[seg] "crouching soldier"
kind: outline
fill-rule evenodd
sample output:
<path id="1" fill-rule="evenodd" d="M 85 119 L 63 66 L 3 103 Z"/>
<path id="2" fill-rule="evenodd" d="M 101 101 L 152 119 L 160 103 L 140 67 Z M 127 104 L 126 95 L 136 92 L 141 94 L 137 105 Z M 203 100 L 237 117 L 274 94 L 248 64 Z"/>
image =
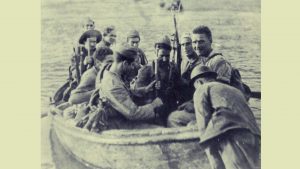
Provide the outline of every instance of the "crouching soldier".
<path id="1" fill-rule="evenodd" d="M 198 66 L 193 71 L 191 75 L 192 83 L 195 86 L 196 90 L 193 97 L 197 123 L 200 134 L 200 145 L 204 148 L 212 169 L 229 169 L 233 168 L 240 169 L 251 169 L 260 168 L 260 160 L 259 156 L 260 152 L 260 130 L 257 124 L 253 113 L 248 105 L 243 93 L 239 90 L 223 83 L 217 82 L 216 79 L 218 75 L 206 66 Z"/>
<path id="2" fill-rule="evenodd" d="M 161 98 L 156 98 L 151 102 L 147 104 L 140 106 L 133 102 L 132 98 L 132 94 L 129 88 L 124 79 L 128 79 L 126 74 L 134 69 L 135 69 L 137 63 L 135 61 L 137 54 L 135 48 L 121 47 L 114 54 L 114 61 L 111 66 L 109 70 L 105 71 L 100 83 L 99 92 L 100 103 L 105 103 L 105 109 L 107 125 L 107 129 L 122 129 L 145 128 L 158 127 L 158 126 L 150 124 L 156 116 L 155 109 L 163 105 Z"/>

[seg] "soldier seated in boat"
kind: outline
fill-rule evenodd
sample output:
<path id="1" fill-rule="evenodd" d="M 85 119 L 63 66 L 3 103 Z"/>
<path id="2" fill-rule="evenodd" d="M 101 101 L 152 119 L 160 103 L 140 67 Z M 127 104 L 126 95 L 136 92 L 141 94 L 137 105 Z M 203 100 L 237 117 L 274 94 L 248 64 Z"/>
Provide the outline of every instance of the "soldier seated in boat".
<path id="1" fill-rule="evenodd" d="M 76 126 L 89 130 L 93 132 L 98 132 L 103 130 L 106 129 L 105 125 L 104 125 L 107 120 L 105 120 L 103 115 L 105 111 L 104 104 L 105 106 L 105 104 L 100 97 L 100 88 L 101 84 L 103 81 L 104 74 L 105 72 L 110 70 L 112 63 L 108 63 L 98 73 L 96 79 L 96 90 L 93 92 L 89 102 L 87 106 L 79 110 L 76 116 L 75 120 L 76 122 Z M 130 90 L 131 98 L 132 98 L 134 103 L 137 103 L 134 99 L 137 94 L 136 93 L 142 94 L 140 93 L 142 93 L 146 94 L 151 91 L 153 91 L 153 87 L 155 83 L 155 81 L 154 81 L 147 86 L 138 88 L 134 89 L 136 90 L 129 89 L 130 87 L 130 82 L 137 74 L 139 68 L 141 68 L 140 60 L 138 56 L 133 58 L 135 63 L 133 63 L 134 67 L 131 69 L 126 71 L 126 72 L 123 77 L 122 75 L 122 80 L 124 81 L 124 85 Z M 122 48 L 135 49 L 124 43 L 122 45 L 121 43 Z M 147 123 L 142 126 L 147 127 Z M 138 103 L 137 106 L 139 106 Z"/>
<path id="2" fill-rule="evenodd" d="M 139 48 L 139 44 L 141 39 L 140 38 L 139 32 L 136 30 L 132 30 L 128 33 L 127 38 L 127 43 L 131 46 L 136 48 L 137 50 L 137 52 L 139 57 L 139 61 L 141 65 L 145 65 L 149 62 L 148 61 L 144 52 Z"/>
<path id="3" fill-rule="evenodd" d="M 116 41 L 116 36 L 117 38 L 115 26 L 111 25 L 106 27 L 105 27 L 103 31 L 103 37 L 102 41 L 98 44 L 97 43 L 97 47 L 105 46 L 111 48 L 112 44 L 114 44 Z"/>
<path id="4" fill-rule="evenodd" d="M 101 101 L 105 101 L 106 106 L 105 111 L 107 115 L 108 128 L 111 129 L 115 128 L 120 129 L 147 128 L 153 127 L 157 127 L 156 125 L 148 124 L 151 123 L 155 116 L 155 109 L 163 105 L 161 98 L 155 98 L 154 100 L 147 104 L 140 106 L 135 103 L 132 98 L 133 95 L 127 84 L 126 84 L 124 79 L 127 79 L 128 73 L 134 69 L 138 66 L 135 61 L 138 56 L 135 48 L 122 46 L 114 54 L 114 61 L 111 66 L 109 70 L 104 72 L 103 79 L 101 80 L 99 93 Z"/>
<path id="5" fill-rule="evenodd" d="M 208 158 L 212 168 L 232 168 L 249 169 L 260 168 L 259 151 L 260 153 L 260 130 L 257 124 L 253 113 L 248 105 L 243 93 L 239 90 L 231 86 L 216 81 L 218 74 L 212 71 L 206 66 L 202 66 L 198 65 L 191 73 L 191 83 L 195 86 L 196 90 L 193 97 L 194 99 L 194 104 L 198 128 L 200 133 L 200 144 L 204 149 Z"/>
<path id="6" fill-rule="evenodd" d="M 78 41 L 79 46 L 85 46 L 85 48 L 84 55 L 85 53 L 84 60 L 84 65 L 87 65 L 88 68 L 92 67 L 94 63 L 92 56 L 96 48 L 96 44 L 98 44 L 102 39 L 102 37 L 101 32 L 95 29 L 95 23 L 92 19 L 88 17 L 84 23 L 85 23 L 84 25 L 86 29 L 86 30 L 80 37 Z"/>
<path id="7" fill-rule="evenodd" d="M 112 57 L 113 51 L 110 49 L 106 47 L 99 47 L 95 52 L 93 56 L 94 60 L 95 60 L 95 64 L 92 68 L 87 70 L 81 77 L 80 82 L 76 89 L 71 92 L 71 95 L 69 101 L 72 104 L 79 104 L 84 103 L 89 101 L 91 95 L 95 88 L 96 81 L 96 77 L 99 70 L 103 68 L 108 62 L 112 62 Z"/>
<path id="8" fill-rule="evenodd" d="M 158 59 L 145 66 L 140 69 L 138 73 L 137 79 L 134 85 L 134 88 L 144 87 L 150 85 L 155 79 L 156 81 L 155 86 L 156 90 L 147 94 L 141 94 L 139 100 L 140 104 L 144 104 L 150 102 L 158 95 L 164 102 L 164 106 L 160 108 L 159 112 L 164 112 L 164 114 L 161 114 L 160 119 L 164 125 L 167 117 L 170 112 L 176 109 L 177 106 L 180 101 L 180 97 L 178 92 L 182 84 L 181 83 L 179 72 L 174 63 L 170 61 L 171 42 L 168 36 L 164 36 L 164 37 L 155 43 L 155 51 Z"/>
<path id="9" fill-rule="evenodd" d="M 169 116 L 168 118 L 167 125 L 169 127 L 173 127 L 186 126 L 187 124 L 195 119 L 193 100 L 192 96 L 193 96 L 195 90 L 193 86 L 190 85 L 190 76 L 193 69 L 198 65 L 202 64 L 200 59 L 199 57 L 193 49 L 191 35 L 188 33 L 184 33 L 181 38 L 181 44 L 182 54 L 183 60 L 181 64 L 181 78 L 183 82 L 183 86 L 180 92 L 183 98 L 185 103 L 184 103 L 179 106 L 178 106 L 177 110 L 172 112 Z"/>

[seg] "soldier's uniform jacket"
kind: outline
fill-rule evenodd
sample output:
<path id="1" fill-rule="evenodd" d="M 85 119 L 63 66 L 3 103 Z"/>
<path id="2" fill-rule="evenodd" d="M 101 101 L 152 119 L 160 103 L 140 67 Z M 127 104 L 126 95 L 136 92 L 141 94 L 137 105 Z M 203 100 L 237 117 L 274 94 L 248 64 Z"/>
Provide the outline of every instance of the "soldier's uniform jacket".
<path id="1" fill-rule="evenodd" d="M 98 71 L 94 66 L 93 67 L 89 69 L 85 72 L 84 73 L 81 78 L 80 82 L 76 89 L 71 92 L 73 93 L 80 93 L 90 91 L 95 89 L 95 84 L 96 78 Z"/>
<path id="2" fill-rule="evenodd" d="M 174 63 L 170 62 L 164 65 L 163 65 L 159 63 L 158 66 L 158 75 L 161 82 L 161 89 L 159 92 L 162 97 L 165 103 L 173 104 L 171 105 L 175 107 L 171 109 L 174 109 L 176 106 L 176 102 L 182 98 L 178 98 L 179 96 L 178 92 L 182 86 L 182 82 L 180 78 L 179 72 Z M 155 68 L 154 61 L 149 64 L 141 68 L 138 73 L 134 86 L 134 88 L 138 88 L 147 86 L 148 85 L 153 81 L 155 80 Z M 139 100 L 145 103 L 149 102 L 155 98 L 155 91 L 154 91 L 142 96 L 144 97 L 140 99 Z M 171 71 L 169 70 L 172 69 Z"/>
<path id="3" fill-rule="evenodd" d="M 256 123 L 254 115 L 247 103 L 242 93 L 237 89 L 228 85 L 222 83 L 216 82 L 209 82 L 196 89 L 194 96 L 194 104 L 197 122 L 198 127 L 200 132 L 200 142 L 203 143 L 226 132 L 230 130 L 239 129 L 247 129 L 254 134 L 260 135 L 260 130 Z"/>
<path id="4" fill-rule="evenodd" d="M 114 73 L 109 71 L 105 71 L 104 74 L 102 81 L 101 81 L 99 94 L 101 99 L 106 102 L 108 106 L 107 109 L 109 120 L 116 119 L 124 118 L 128 120 L 144 120 L 151 119 L 155 117 L 154 109 L 156 103 L 152 103 L 142 106 L 137 106 L 132 100 L 132 95 L 129 88 L 128 87 L 124 82 L 118 75 Z"/>
<path id="5" fill-rule="evenodd" d="M 181 76 L 184 87 L 183 85 L 181 92 L 183 96 L 185 101 L 191 100 L 193 96 L 195 90 L 193 86 L 190 83 L 190 79 L 191 73 L 193 69 L 193 68 L 202 63 L 200 59 L 195 52 L 192 54 L 197 56 L 195 60 L 192 63 L 188 60 L 183 60 L 181 64 Z"/>
<path id="6" fill-rule="evenodd" d="M 215 71 L 218 75 L 217 79 L 219 80 L 227 83 L 230 84 L 230 83 L 232 68 L 229 62 L 223 57 L 221 53 L 216 53 L 213 51 L 212 50 L 208 57 L 202 57 L 200 56 L 201 61 L 204 65 L 209 67 L 212 71 Z"/>
<path id="7" fill-rule="evenodd" d="M 143 65 L 143 66 L 148 64 L 148 61 L 145 54 L 142 49 L 138 48 L 136 48 L 137 50 L 137 55 L 138 55 L 140 59 L 141 65 Z"/>

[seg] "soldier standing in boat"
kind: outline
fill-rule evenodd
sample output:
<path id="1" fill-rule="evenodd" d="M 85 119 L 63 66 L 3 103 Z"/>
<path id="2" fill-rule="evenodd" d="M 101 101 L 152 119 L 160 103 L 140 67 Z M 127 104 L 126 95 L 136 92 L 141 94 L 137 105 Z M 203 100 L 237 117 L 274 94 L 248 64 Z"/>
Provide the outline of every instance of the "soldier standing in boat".
<path id="1" fill-rule="evenodd" d="M 135 103 L 132 98 L 133 95 L 129 87 L 125 82 L 125 79 L 127 79 L 128 74 L 126 74 L 136 68 L 137 64 L 135 60 L 138 56 L 135 48 L 123 46 L 118 49 L 114 54 L 114 61 L 111 66 L 109 70 L 104 72 L 103 79 L 101 80 L 100 87 L 99 95 L 101 100 L 107 104 L 105 111 L 107 115 L 108 127 L 110 129 L 126 129 L 141 128 L 145 128 L 158 127 L 155 125 L 148 124 L 153 120 L 155 116 L 155 109 L 162 106 L 163 104 L 162 100 L 157 97 L 147 104 L 140 106 Z"/>
<path id="2" fill-rule="evenodd" d="M 135 47 L 137 51 L 137 53 L 139 57 L 139 61 L 142 66 L 143 64 L 143 66 L 148 64 L 148 61 L 144 52 L 139 48 L 139 44 L 141 39 L 138 31 L 136 30 L 132 30 L 128 33 L 127 38 L 127 42 L 131 47 Z"/>
<path id="3" fill-rule="evenodd" d="M 170 112 L 176 109 L 180 100 L 179 93 L 176 93 L 180 90 L 181 84 L 180 75 L 178 70 L 176 66 L 173 62 L 170 62 L 171 42 L 168 36 L 165 36 L 155 43 L 155 52 L 157 56 L 157 59 L 146 66 L 142 67 L 138 72 L 137 79 L 134 85 L 134 88 L 138 88 L 147 86 L 156 79 L 156 83 L 155 85 L 156 91 L 151 92 L 147 94 L 142 95 L 138 100 L 144 104 L 152 101 L 156 97 L 154 96 L 159 96 L 163 101 L 165 105 L 158 110 L 157 111 L 163 114 L 160 114 L 160 119 L 165 123 L 166 119 Z"/>
<path id="4" fill-rule="evenodd" d="M 194 99 L 194 104 L 198 128 L 200 133 L 200 144 L 204 149 L 209 160 L 210 164 L 213 169 L 229 169 L 233 168 L 242 169 L 249 169 L 260 168 L 260 130 L 256 123 L 254 115 L 249 106 L 243 94 L 241 91 L 233 87 L 217 81 L 218 74 L 212 71 L 206 66 L 202 66 L 198 65 L 192 72 L 191 77 L 191 81 L 196 90 L 193 97 Z"/>

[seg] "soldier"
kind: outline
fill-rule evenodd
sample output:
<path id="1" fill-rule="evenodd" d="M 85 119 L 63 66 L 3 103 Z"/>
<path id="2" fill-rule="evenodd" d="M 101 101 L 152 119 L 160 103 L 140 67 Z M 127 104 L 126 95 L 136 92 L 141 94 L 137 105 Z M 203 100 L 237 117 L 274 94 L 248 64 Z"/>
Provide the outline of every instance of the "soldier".
<path id="1" fill-rule="evenodd" d="M 212 42 L 213 42 L 212 38 L 212 34 L 210 30 L 207 26 L 202 26 L 202 25 L 193 29 L 192 40 L 193 38 L 193 46 L 197 54 L 200 58 L 202 63 L 207 66 L 213 71 L 215 71 L 218 75 L 217 79 L 225 83 L 230 84 L 231 72 L 232 68 L 229 62 L 223 57 L 221 53 L 216 53 L 212 48 Z"/>
<path id="2" fill-rule="evenodd" d="M 256 123 L 254 115 L 247 103 L 247 102 L 240 90 L 225 84 L 216 81 L 218 74 L 212 71 L 206 66 L 199 66 L 195 67 L 191 75 L 191 81 L 196 89 L 193 97 L 194 99 L 194 104 L 198 128 L 200 133 L 200 145 L 204 149 L 209 160 L 210 164 L 213 169 L 226 169 L 224 168 L 249 169 L 260 168 L 260 160 L 259 156 L 260 148 L 260 130 Z"/>
<path id="3" fill-rule="evenodd" d="M 242 91 L 246 99 L 249 100 L 251 92 L 250 88 L 242 82 L 240 74 L 238 70 L 232 67 L 228 60 L 220 53 L 215 52 L 212 48 L 212 41 L 213 43 L 211 30 L 206 26 L 199 26 L 195 28 L 194 27 L 192 39 L 193 39 L 193 46 L 196 52 L 200 57 L 202 64 L 208 66 L 211 70 L 216 72 L 218 74 L 217 79 L 219 81 L 223 83 L 228 84 L 237 88 L 241 91 Z"/>
<path id="4" fill-rule="evenodd" d="M 128 33 L 127 38 L 127 42 L 131 47 L 135 47 L 137 50 L 138 55 L 139 57 L 139 61 L 141 65 L 147 65 L 148 61 L 146 57 L 144 51 L 139 48 L 139 44 L 141 39 L 140 38 L 139 32 L 136 30 L 132 30 Z"/>
<path id="5" fill-rule="evenodd" d="M 87 69 L 93 66 L 94 62 L 94 61 L 92 58 L 92 56 L 96 49 L 96 45 L 102 40 L 102 37 L 101 32 L 95 29 L 95 25 L 94 21 L 90 18 L 88 17 L 85 21 L 83 25 L 84 26 L 86 26 L 86 30 L 80 37 L 78 41 L 79 45 L 79 46 L 83 46 L 86 48 L 82 48 L 82 50 L 84 57 L 84 65 L 86 66 L 86 70 Z"/>
<path id="6" fill-rule="evenodd" d="M 157 60 L 141 68 L 138 73 L 137 79 L 135 83 L 136 88 L 148 86 L 150 84 L 156 79 L 156 83 L 155 85 L 156 89 L 155 93 L 154 91 L 144 95 L 139 100 L 144 102 L 140 104 L 151 102 L 156 95 L 163 99 L 164 105 L 163 109 L 158 110 L 166 114 L 160 116 L 164 124 L 166 119 L 166 118 L 171 111 L 175 110 L 178 104 L 181 100 L 179 94 L 177 93 L 180 89 L 181 85 L 180 75 L 174 63 L 170 62 L 170 58 L 171 44 L 170 40 L 168 36 L 164 36 L 163 38 L 155 43 L 155 51 L 157 56 Z"/>
<path id="7" fill-rule="evenodd" d="M 105 71 L 103 77 L 100 84 L 100 88 L 99 95 L 101 100 L 107 104 L 105 111 L 107 114 L 108 128 L 112 129 L 113 128 L 123 129 L 142 128 L 156 127 L 157 126 L 146 123 L 155 118 L 155 109 L 163 105 L 161 98 L 156 98 L 149 103 L 142 106 L 138 106 L 132 99 L 132 94 L 129 88 L 125 83 L 124 78 L 125 80 L 128 72 L 132 71 L 132 69 L 136 69 L 137 64 L 134 60 L 137 58 L 137 54 L 135 48 L 122 47 L 113 55 L 115 56 L 114 61 L 111 66 L 109 71 Z"/>
<path id="8" fill-rule="evenodd" d="M 181 64 L 181 77 L 184 86 L 181 88 L 180 93 L 184 99 L 185 103 L 184 103 L 179 106 L 178 106 L 177 110 L 172 112 L 169 116 L 168 118 L 167 125 L 169 127 L 174 127 L 185 126 L 190 122 L 195 120 L 194 108 L 193 101 L 192 97 L 195 90 L 193 86 L 190 85 L 190 76 L 193 69 L 198 65 L 202 64 L 200 59 L 199 57 L 195 52 L 192 46 L 192 41 L 190 33 L 186 33 L 182 35 L 181 40 L 182 52 L 183 60 Z"/>
<path id="9" fill-rule="evenodd" d="M 96 76 L 100 69 L 102 69 L 107 63 L 112 61 L 112 54 L 113 54 L 112 50 L 106 47 L 101 47 L 96 50 L 96 51 L 93 56 L 93 58 L 96 62 L 95 61 L 96 64 L 90 69 L 85 72 L 84 73 L 81 78 L 80 82 L 76 89 L 71 92 L 71 95 L 69 101 L 72 104 L 78 104 L 86 102 L 88 102 L 93 91 L 94 91 L 96 82 Z"/>
<path id="10" fill-rule="evenodd" d="M 91 37 L 95 37 L 96 39 L 96 43 L 99 43 L 102 39 L 102 37 L 101 32 L 95 29 L 95 25 L 94 21 L 90 18 L 87 18 L 84 23 L 83 25 L 86 29 L 80 37 L 78 41 L 79 44 L 84 45 L 87 39 Z"/>
<path id="11" fill-rule="evenodd" d="M 192 46 L 192 41 L 191 36 L 189 33 L 185 33 L 181 38 L 182 53 L 183 59 L 183 60 L 181 64 L 181 77 L 183 81 L 186 86 L 184 89 L 185 91 L 185 100 L 187 101 L 192 100 L 192 96 L 194 92 L 194 88 L 191 86 L 190 85 L 190 75 L 194 67 L 202 63 L 199 57 L 194 50 Z"/>
<path id="12" fill-rule="evenodd" d="M 103 31 L 103 40 L 96 46 L 98 47 L 105 46 L 111 48 L 111 45 L 115 43 L 116 41 L 116 36 L 117 38 L 116 31 L 116 30 L 114 26 L 112 25 L 105 27 Z"/>

